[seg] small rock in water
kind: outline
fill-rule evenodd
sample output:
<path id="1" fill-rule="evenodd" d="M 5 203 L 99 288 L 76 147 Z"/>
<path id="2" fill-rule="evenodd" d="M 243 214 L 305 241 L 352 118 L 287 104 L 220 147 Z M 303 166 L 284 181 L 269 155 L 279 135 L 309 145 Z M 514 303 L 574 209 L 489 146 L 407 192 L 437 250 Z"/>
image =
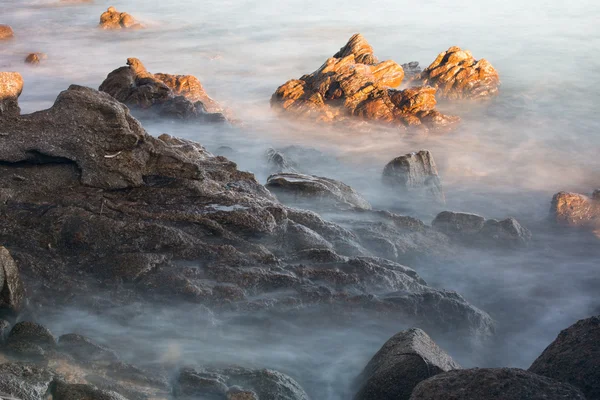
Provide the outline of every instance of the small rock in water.
<path id="1" fill-rule="evenodd" d="M 22 76 L 16 72 L 0 72 L 0 120 L 4 118 L 11 118 L 20 115 L 20 109 L 18 103 L 18 98 L 22 92 L 24 84 Z"/>
<path id="2" fill-rule="evenodd" d="M 115 8 L 111 6 L 101 15 L 100 20 L 99 26 L 103 29 L 138 29 L 143 28 L 143 25 L 135 21 L 135 19 L 129 14 L 125 12 L 118 12 Z"/>
<path id="3" fill-rule="evenodd" d="M 423 197 L 432 199 L 441 203 L 445 203 L 445 197 L 435 162 L 431 153 L 427 150 L 422 150 L 416 153 L 414 152 L 396 158 L 389 162 L 385 167 L 383 171 L 383 181 L 390 186 L 406 191 L 422 195 Z"/>
<path id="4" fill-rule="evenodd" d="M 47 59 L 47 55 L 43 53 L 38 52 L 36 53 L 30 53 L 25 59 L 25 63 L 30 64 L 36 65 L 40 64 L 43 60 Z"/>
<path id="5" fill-rule="evenodd" d="M 0 40 L 4 40 L 13 38 L 14 37 L 14 33 L 12 28 L 8 25 L 0 24 Z"/>
<path id="6" fill-rule="evenodd" d="M 278 151 L 270 147 L 265 154 L 265 155 L 270 173 L 296 172 L 292 164 L 286 159 L 285 155 Z"/>
<path id="7" fill-rule="evenodd" d="M 600 190 L 595 190 L 591 197 L 576 193 L 560 192 L 553 196 L 550 211 L 550 216 L 557 224 L 567 226 L 573 226 L 587 228 L 594 230 L 600 229 Z"/>

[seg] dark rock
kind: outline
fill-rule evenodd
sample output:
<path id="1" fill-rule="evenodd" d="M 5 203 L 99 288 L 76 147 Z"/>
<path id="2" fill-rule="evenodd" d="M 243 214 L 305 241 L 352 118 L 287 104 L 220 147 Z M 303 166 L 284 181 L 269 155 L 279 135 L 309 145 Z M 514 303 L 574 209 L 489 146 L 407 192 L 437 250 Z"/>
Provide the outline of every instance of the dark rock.
<path id="1" fill-rule="evenodd" d="M 557 224 L 565 226 L 578 227 L 594 230 L 600 230 L 600 196 L 596 190 L 591 198 L 581 194 L 564 192 L 560 192 L 554 195 L 550 209 L 550 216 Z"/>
<path id="2" fill-rule="evenodd" d="M 4 315 L 15 316 L 21 311 L 25 303 L 25 292 L 18 268 L 15 262 L 6 248 L 0 246 L 0 316 Z"/>
<path id="3" fill-rule="evenodd" d="M 485 59 L 475 60 L 470 51 L 461 49 L 458 47 L 451 47 L 445 52 L 440 53 L 434 62 L 425 69 L 421 75 L 422 83 L 437 88 L 437 96 L 449 99 L 479 99 L 497 95 L 500 82 L 498 74 L 491 64 Z"/>
<path id="4" fill-rule="evenodd" d="M 4 40 L 13 38 L 14 37 L 14 33 L 12 28 L 8 25 L 0 24 L 0 40 Z"/>
<path id="5" fill-rule="evenodd" d="M 6 339 L 7 338 L 11 328 L 11 323 L 3 319 L 0 319 L 0 345 L 4 343 Z"/>
<path id="6" fill-rule="evenodd" d="M 408 63 L 402 64 L 402 67 L 405 73 L 405 82 L 410 82 L 414 80 L 419 78 L 422 71 L 421 67 L 419 66 L 419 62 L 415 61 L 413 61 Z"/>
<path id="7" fill-rule="evenodd" d="M 600 315 L 579 321 L 561 332 L 558 336 L 531 365 L 528 371 L 573 385 L 582 391 L 588 400 L 600 400 Z"/>
<path id="8" fill-rule="evenodd" d="M 52 395 L 52 400 L 127 400 L 126 398 L 115 392 L 99 389 L 93 386 L 85 384 L 70 384 L 59 380 L 56 380 L 51 383 L 50 391 Z"/>
<path id="9" fill-rule="evenodd" d="M 196 396 L 210 400 L 225 399 L 228 388 L 224 377 L 218 374 L 211 373 L 199 372 L 191 368 L 184 368 L 179 373 L 173 386 L 173 392 L 175 396 L 179 398 L 192 397 Z"/>
<path id="10" fill-rule="evenodd" d="M 482 229 L 480 232 L 481 239 L 492 243 L 503 244 L 509 246 L 514 246 L 527 245 L 531 239 L 532 236 L 530 231 L 519 224 L 517 220 L 511 217 L 500 221 L 493 219 L 486 220 Z"/>
<path id="11" fill-rule="evenodd" d="M 13 396 L 20 400 L 37 400 L 44 399 L 50 385 L 55 376 L 53 372 L 48 369 L 28 364 L 16 363 L 5 363 L 0 365 L 0 392 Z"/>
<path id="12" fill-rule="evenodd" d="M 121 12 L 117 11 L 114 7 L 109 7 L 101 16 L 99 26 L 103 29 L 138 29 L 143 28 L 143 25 L 135 21 L 135 19 L 129 14 L 125 12 Z"/>
<path id="13" fill-rule="evenodd" d="M 402 91 L 391 89 L 400 85 L 404 77 L 403 68 L 392 60 L 379 62 L 374 55 L 371 47 L 360 33 L 350 37 L 349 42 L 315 72 L 287 82 L 278 88 L 271 98 L 271 106 L 279 111 L 284 111 L 289 115 L 320 121 L 368 120 L 392 124 L 400 128 L 417 127 L 423 131 L 436 130 L 446 130 L 452 127 L 459 121 L 459 117 L 445 116 L 435 109 L 435 89 L 430 87 L 415 87 Z"/>
<path id="14" fill-rule="evenodd" d="M 277 195 L 280 200 L 284 202 L 301 203 L 299 204 L 314 202 L 325 207 L 331 206 L 341 209 L 357 208 L 362 209 L 371 209 L 371 205 L 359 194 L 349 186 L 339 181 L 327 178 L 295 173 L 280 173 L 269 176 L 266 187 Z"/>
<path id="15" fill-rule="evenodd" d="M 22 92 L 24 83 L 21 75 L 16 72 L 0 72 L 0 120 L 7 118 L 14 118 L 20 114 L 20 109 L 18 103 L 18 98 Z"/>
<path id="16" fill-rule="evenodd" d="M 118 360 L 118 357 L 114 351 L 96 343 L 90 339 L 84 336 L 76 334 L 66 334 L 59 337 L 58 346 L 59 350 L 68 354 L 79 361 L 85 362 L 114 361 Z"/>
<path id="17" fill-rule="evenodd" d="M 451 357 L 436 345 L 426 333 L 419 329 L 411 329 L 399 333 L 389 339 L 370 361 L 357 380 L 360 388 L 354 398 L 356 400 L 408 400 L 413 390 L 418 383 L 437 374 L 461 367 L 453 361 Z"/>
<path id="18" fill-rule="evenodd" d="M 206 93 L 200 82 L 196 77 L 189 75 L 173 75 L 161 73 L 153 74 L 149 73 L 140 60 L 130 57 L 127 61 L 128 66 L 118 68 L 110 73 L 100 86 L 99 90 L 107 93 L 134 110 L 140 112 L 149 111 L 161 116 L 186 120 L 198 120 L 208 122 L 221 122 L 226 120 L 223 109 L 212 99 Z"/>
<path id="19" fill-rule="evenodd" d="M 585 400 L 583 394 L 575 387 L 523 370 L 512 368 L 498 368 L 490 369 L 482 368 L 478 369 L 455 370 L 439 374 L 420 383 L 413 392 L 409 400 L 446 400 L 450 399 L 457 400 L 543 400 Z"/>
<path id="20" fill-rule="evenodd" d="M 295 173 L 296 171 L 294 167 L 286 158 L 282 153 L 272 148 L 270 148 L 266 151 L 265 155 L 270 173 L 275 174 L 287 172 L 290 173 Z"/>
<path id="21" fill-rule="evenodd" d="M 431 153 L 427 150 L 422 150 L 416 153 L 414 152 L 396 158 L 389 162 L 385 167 L 383 171 L 383 182 L 402 191 L 411 192 L 417 194 L 421 198 L 430 198 L 441 203 L 445 203 L 445 197 L 435 162 Z"/>
<path id="22" fill-rule="evenodd" d="M 44 349 L 53 349 L 56 345 L 56 339 L 48 329 L 41 325 L 30 321 L 22 321 L 14 325 L 7 338 L 7 345 L 10 345 L 14 343 L 28 343 L 37 345 Z"/>
<path id="23" fill-rule="evenodd" d="M 40 64 L 43 60 L 47 59 L 47 55 L 43 53 L 38 52 L 36 53 L 30 53 L 25 59 L 25 63 L 30 64 L 36 65 Z"/>
<path id="24" fill-rule="evenodd" d="M 468 236 L 477 234 L 483 229 L 485 222 L 485 218 L 476 214 L 452 212 L 448 211 L 443 211 L 437 215 L 432 224 L 434 228 L 442 232 L 451 236 L 453 235 Z"/>

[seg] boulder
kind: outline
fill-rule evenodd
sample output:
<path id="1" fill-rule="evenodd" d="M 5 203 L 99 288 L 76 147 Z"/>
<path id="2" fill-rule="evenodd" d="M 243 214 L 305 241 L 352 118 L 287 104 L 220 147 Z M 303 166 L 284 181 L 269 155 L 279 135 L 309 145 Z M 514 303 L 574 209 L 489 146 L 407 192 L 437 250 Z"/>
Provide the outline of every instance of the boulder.
<path id="1" fill-rule="evenodd" d="M 14 397 L 20 400 L 37 400 L 44 399 L 48 389 L 56 374 L 48 369 L 35 366 L 30 364 L 14 363 L 4 363 L 0 365 L 0 392 Z"/>
<path id="2" fill-rule="evenodd" d="M 412 329 L 398 333 L 390 338 L 369 362 L 357 380 L 359 388 L 354 400 L 408 400 L 413 390 L 418 383 L 439 373 L 461 368 L 458 364 L 453 361 L 451 357 L 438 347 L 428 335 L 420 329 Z"/>
<path id="3" fill-rule="evenodd" d="M 196 77 L 189 75 L 173 75 L 161 73 L 153 74 L 149 73 L 141 61 L 136 58 L 128 58 L 126 67 L 121 67 L 111 72 L 100 86 L 99 90 L 107 93 L 139 113 L 146 114 L 151 111 L 155 115 L 184 120 L 199 120 L 209 122 L 220 122 L 226 120 L 223 109 L 212 99 L 206 93 L 200 82 Z"/>
<path id="4" fill-rule="evenodd" d="M 515 246 L 526 245 L 530 242 L 532 235 L 530 231 L 519 223 L 515 218 L 510 217 L 503 220 L 490 219 L 486 220 L 480 234 L 483 241 L 509 246 Z"/>
<path id="5" fill-rule="evenodd" d="M 499 400 L 585 400 L 584 395 L 576 388 L 568 384 L 562 383 L 524 370 L 513 368 L 474 368 L 476 369 L 454 370 L 436 375 L 420 383 L 414 390 L 410 398 L 412 400 Z"/>
<path id="6" fill-rule="evenodd" d="M 558 336 L 531 365 L 528 371 L 573 385 L 582 391 L 588 400 L 600 400 L 600 315 L 579 321 L 561 332 Z"/>
<path id="7" fill-rule="evenodd" d="M 404 77 L 404 69 L 392 60 L 379 62 L 373 53 L 373 49 L 361 34 L 354 34 L 345 46 L 317 70 L 311 74 L 287 82 L 278 88 L 271 98 L 271 107 L 286 114 L 318 121 L 368 120 L 391 124 L 403 129 L 415 127 L 423 131 L 436 130 L 446 130 L 452 127 L 459 121 L 459 117 L 445 116 L 435 109 L 435 89 L 430 87 L 420 87 L 410 88 L 402 91 L 393 89 L 401 84 Z"/>
<path id="8" fill-rule="evenodd" d="M 3 40 L 10 39 L 14 37 L 14 33 L 12 28 L 8 25 L 2 24 L 0 24 L 0 40 Z"/>
<path id="9" fill-rule="evenodd" d="M 458 235 L 461 236 L 472 236 L 478 234 L 483 228 L 485 224 L 485 218 L 475 214 L 455 212 L 443 211 L 436 216 L 431 225 L 436 229 L 450 236 Z"/>
<path id="10" fill-rule="evenodd" d="M 446 51 L 439 54 L 437 58 L 422 72 L 420 77 L 423 85 L 429 85 L 437 89 L 437 95 L 442 98 L 453 100 L 458 99 L 481 99 L 497 95 L 500 82 L 498 73 L 486 59 L 475 60 L 470 51 L 461 49 L 455 46 L 450 48 Z"/>
<path id="11" fill-rule="evenodd" d="M 27 344 L 38 346 L 43 349 L 53 349 L 56 345 L 56 340 L 52 333 L 48 329 L 41 325 L 30 321 L 23 321 L 14 325 L 9 334 L 6 341 L 7 348 L 16 348 L 16 345 Z"/>
<path id="12" fill-rule="evenodd" d="M 558 224 L 563 226 L 578 227 L 594 230 L 600 230 L 600 193 L 597 189 L 591 197 L 581 194 L 565 192 L 560 192 L 554 195 L 550 209 L 550 218 Z"/>
<path id="13" fill-rule="evenodd" d="M 422 150 L 418 152 L 414 152 L 395 158 L 386 165 L 383 171 L 383 180 L 385 184 L 404 192 L 416 193 L 419 197 L 419 200 L 426 199 L 431 199 L 445 204 L 445 197 L 435 162 L 431 153 L 427 150 Z"/>
<path id="14" fill-rule="evenodd" d="M 358 193 L 348 185 L 336 180 L 312 175 L 307 175 L 296 173 L 280 173 L 269 176 L 267 180 L 266 187 L 275 194 L 284 202 L 301 203 L 299 204 L 314 202 L 321 206 L 327 207 L 330 206 L 341 209 L 355 208 L 364 209 L 371 209 L 371 205 Z"/>
<path id="15" fill-rule="evenodd" d="M 66 334 L 59 337 L 58 344 L 58 349 L 63 352 L 68 354 L 78 361 L 85 362 L 108 362 L 117 361 L 118 357 L 114 351 L 104 346 L 98 344 L 84 336 L 76 334 Z"/>
<path id="16" fill-rule="evenodd" d="M 7 118 L 12 118 L 18 116 L 20 113 L 20 109 L 18 103 L 18 98 L 22 92 L 24 83 L 21 75 L 16 72 L 0 72 L 0 120 Z"/>
<path id="17" fill-rule="evenodd" d="M 15 262 L 6 248 L 0 246 L 0 316 L 4 315 L 17 316 L 25 304 L 25 292 L 18 268 Z"/>
<path id="18" fill-rule="evenodd" d="M 47 55 L 43 53 L 38 52 L 36 53 L 30 53 L 25 59 L 25 63 L 35 65 L 39 65 L 43 60 L 47 59 Z"/>
<path id="19" fill-rule="evenodd" d="M 139 29 L 144 27 L 139 23 L 129 14 L 125 12 L 118 12 L 115 8 L 111 6 L 105 12 L 101 14 L 100 19 L 99 27 L 103 29 Z"/>

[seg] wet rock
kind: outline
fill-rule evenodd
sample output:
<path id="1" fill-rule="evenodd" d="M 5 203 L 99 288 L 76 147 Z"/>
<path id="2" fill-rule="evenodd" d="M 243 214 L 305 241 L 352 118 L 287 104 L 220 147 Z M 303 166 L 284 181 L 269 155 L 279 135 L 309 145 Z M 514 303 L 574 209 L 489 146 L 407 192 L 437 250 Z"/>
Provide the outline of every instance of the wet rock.
<path id="1" fill-rule="evenodd" d="M 30 321 L 22 321 L 14 325 L 7 339 L 7 345 L 16 342 L 24 342 L 33 343 L 45 348 L 50 349 L 56 347 L 56 340 L 52 333 L 48 329 L 41 325 Z"/>
<path id="2" fill-rule="evenodd" d="M 561 332 L 558 336 L 531 365 L 528 371 L 573 385 L 582 391 L 588 400 L 600 399 L 600 315 L 581 320 Z"/>
<path id="3" fill-rule="evenodd" d="M 110 361 L 114 361 L 118 360 L 118 357 L 114 351 L 96 343 L 90 339 L 84 336 L 76 334 L 66 334 L 59 337 L 58 344 L 59 350 L 70 355 L 78 361 L 87 362 Z"/>
<path id="4" fill-rule="evenodd" d="M 288 115 L 320 121 L 367 120 L 393 124 L 403 129 L 407 127 L 417 127 L 423 131 L 449 129 L 459 121 L 458 117 L 446 116 L 435 110 L 435 89 L 427 87 L 412 88 L 402 91 L 391 89 L 400 85 L 404 77 L 404 69 L 392 60 L 379 62 L 374 55 L 371 47 L 360 33 L 350 37 L 349 42 L 315 72 L 287 82 L 278 88 L 271 98 L 271 107 Z"/>
<path id="5" fill-rule="evenodd" d="M 517 246 L 526 245 L 530 242 L 532 235 L 530 231 L 521 225 L 516 219 L 510 217 L 500 221 L 493 219 L 486 220 L 480 234 L 483 241 L 509 246 Z"/>
<path id="6" fill-rule="evenodd" d="M 35 366 L 30 364 L 18 363 L 5 363 L 0 365 L 0 392 L 13 396 L 20 400 L 38 400 L 43 399 L 55 375 L 51 370 Z"/>
<path id="7" fill-rule="evenodd" d="M 371 206 L 362 196 L 349 186 L 339 181 L 327 178 L 295 173 L 280 173 L 269 176 L 266 186 L 270 191 L 276 194 L 282 202 L 302 203 L 315 202 L 325 207 L 330 206 L 341 209 L 355 208 L 364 209 L 371 209 Z"/>
<path id="8" fill-rule="evenodd" d="M 212 99 L 206 93 L 200 82 L 196 77 L 189 75 L 173 75 L 161 73 L 153 74 L 149 73 L 141 61 L 135 58 L 128 58 L 127 62 L 128 66 L 119 68 L 109 73 L 98 89 L 107 93 L 139 113 L 146 113 L 151 112 L 156 115 L 182 120 L 198 120 L 208 122 L 221 122 L 226 120 L 223 109 Z"/>
<path id="9" fill-rule="evenodd" d="M 485 222 L 485 218 L 475 214 L 445 211 L 438 214 L 432 223 L 432 226 L 436 229 L 448 235 L 472 236 L 478 233 L 483 229 Z"/>
<path id="10" fill-rule="evenodd" d="M 383 179 L 384 183 L 400 190 L 417 194 L 421 198 L 429 198 L 442 203 L 445 203 L 445 197 L 435 162 L 431 153 L 427 150 L 422 150 L 416 153 L 414 152 L 396 158 L 389 162 L 385 167 L 383 171 Z"/>
<path id="11" fill-rule="evenodd" d="M 4 315 L 15 316 L 21 311 L 25 304 L 25 291 L 21 279 L 17 265 L 6 248 L 0 246 L 0 316 Z"/>
<path id="12" fill-rule="evenodd" d="M 20 109 L 18 103 L 18 98 L 22 92 L 24 83 L 21 75 L 16 72 L 0 72 L 0 120 L 7 118 L 12 118 L 18 116 L 20 113 Z"/>
<path id="13" fill-rule="evenodd" d="M 497 95 L 500 82 L 498 73 L 486 59 L 475 60 L 470 51 L 461 49 L 455 46 L 450 48 L 446 51 L 439 54 L 435 61 L 423 71 L 421 75 L 422 83 L 437 88 L 437 95 L 442 98 L 453 99 L 479 99 Z"/>
<path id="14" fill-rule="evenodd" d="M 0 40 L 4 40 L 13 38 L 14 37 L 14 33 L 12 28 L 8 25 L 0 24 Z"/>
<path id="15" fill-rule="evenodd" d="M 265 153 L 265 157 L 267 161 L 269 171 L 273 174 L 288 172 L 295 173 L 296 171 L 293 165 L 286 159 L 285 155 L 278 151 L 270 147 Z"/>
<path id="16" fill-rule="evenodd" d="M 4 343 L 6 339 L 7 338 L 11 328 L 11 324 L 7 320 L 1 319 L 0 320 L 0 345 Z"/>
<path id="17" fill-rule="evenodd" d="M 357 383 L 360 388 L 354 398 L 356 400 L 408 400 L 413 390 L 418 383 L 434 375 L 461 367 L 453 361 L 451 357 L 438 347 L 425 332 L 419 329 L 411 329 L 399 333 L 389 339 L 370 361 L 358 378 Z"/>
<path id="18" fill-rule="evenodd" d="M 445 400 L 449 399 L 460 400 L 521 400 L 525 399 L 532 400 L 584 400 L 585 398 L 579 390 L 572 386 L 523 370 L 512 368 L 476 369 L 455 370 L 439 374 L 420 383 L 413 392 L 409 400 Z"/>
<path id="19" fill-rule="evenodd" d="M 224 377 L 217 374 L 211 373 L 199 372 L 191 368 L 184 368 L 179 373 L 173 386 L 173 392 L 176 398 L 181 398 L 197 396 L 209 399 L 224 399 L 228 390 Z"/>
<path id="20" fill-rule="evenodd" d="M 115 8 L 111 6 L 100 17 L 100 21 L 99 26 L 103 29 L 138 29 L 143 28 L 143 25 L 135 21 L 135 19 L 129 14 L 125 12 L 118 12 Z"/>
<path id="21" fill-rule="evenodd" d="M 50 391 L 52 395 L 52 400 L 127 400 L 126 398 L 115 392 L 99 389 L 93 386 L 85 384 L 70 384 L 56 379 L 51 385 Z"/>
<path id="22" fill-rule="evenodd" d="M 560 192 L 554 195 L 550 209 L 550 216 L 557 224 L 565 226 L 578 227 L 595 230 L 600 230 L 600 196 L 596 190 L 591 197 L 576 193 Z"/>
<path id="23" fill-rule="evenodd" d="M 47 55 L 43 53 L 38 52 L 36 53 L 30 53 L 25 59 L 25 63 L 30 64 L 36 65 L 40 64 L 43 60 L 47 59 Z"/>

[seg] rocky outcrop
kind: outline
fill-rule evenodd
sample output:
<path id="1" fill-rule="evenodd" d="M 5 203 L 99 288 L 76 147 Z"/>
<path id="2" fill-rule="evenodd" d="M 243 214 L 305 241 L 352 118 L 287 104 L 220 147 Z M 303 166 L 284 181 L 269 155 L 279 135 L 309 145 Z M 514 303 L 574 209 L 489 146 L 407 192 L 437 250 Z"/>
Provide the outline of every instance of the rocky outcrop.
<path id="1" fill-rule="evenodd" d="M 439 373 L 461 368 L 458 364 L 454 362 L 450 356 L 437 346 L 425 332 L 419 329 L 412 329 L 398 333 L 388 340 L 369 362 L 357 380 L 360 388 L 354 398 L 356 400 L 408 400 L 413 390 L 418 383 Z"/>
<path id="2" fill-rule="evenodd" d="M 591 197 L 581 194 L 565 192 L 560 192 L 554 195 L 550 209 L 550 216 L 557 224 L 565 226 L 578 227 L 594 230 L 600 233 L 600 195 L 596 190 Z"/>
<path id="3" fill-rule="evenodd" d="M 524 227 L 515 219 L 510 217 L 500 221 L 493 219 L 487 220 L 483 217 L 475 214 L 445 211 L 438 214 L 432 223 L 432 227 L 449 236 L 466 244 L 487 245 L 498 245 L 511 247 L 527 245 L 530 241 L 532 235 L 530 231 Z"/>
<path id="4" fill-rule="evenodd" d="M 449 399 L 458 400 L 521 400 L 525 399 L 532 400 L 585 400 L 584 395 L 575 387 L 526 371 L 514 368 L 474 368 L 476 369 L 455 370 L 439 374 L 420 383 L 413 392 L 409 400 L 445 400 Z"/>
<path id="5" fill-rule="evenodd" d="M 445 197 L 435 162 L 431 153 L 427 150 L 422 150 L 418 152 L 414 152 L 395 158 L 386 165 L 383 171 L 383 182 L 388 185 L 402 192 L 406 192 L 418 196 L 417 200 L 430 199 L 441 203 L 445 203 Z"/>
<path id="6" fill-rule="evenodd" d="M 22 77 L 18 72 L 0 72 L 0 120 L 7 118 L 12 118 L 20 113 L 20 109 L 18 103 L 18 98 L 22 92 L 24 84 Z"/>
<path id="7" fill-rule="evenodd" d="M 25 293 L 17 265 L 6 248 L 0 246 L 0 316 L 17 316 L 22 309 L 25 303 Z"/>
<path id="8" fill-rule="evenodd" d="M 25 63 L 35 65 L 39 65 L 42 61 L 47 59 L 47 55 L 43 53 L 38 52 L 36 53 L 30 53 L 25 59 Z"/>
<path id="9" fill-rule="evenodd" d="M 103 29 L 107 29 L 111 30 L 118 29 L 138 29 L 143 28 L 143 25 L 139 23 L 129 14 L 125 12 L 120 12 L 115 9 L 116 8 L 111 6 L 100 16 L 100 20 L 99 27 Z"/>
<path id="10" fill-rule="evenodd" d="M 99 90 L 107 93 L 144 116 L 149 112 L 155 115 L 183 120 L 198 120 L 208 122 L 220 122 L 226 120 L 223 109 L 212 99 L 206 93 L 200 82 L 196 77 L 189 75 L 173 75 L 161 73 L 153 74 L 149 73 L 140 60 L 131 57 L 127 61 L 128 66 L 118 68 L 110 73 L 100 86 Z"/>
<path id="11" fill-rule="evenodd" d="M 380 62 L 374 55 L 371 47 L 361 34 L 356 34 L 350 38 L 349 42 L 315 72 L 287 82 L 278 88 L 271 98 L 271 104 L 274 109 L 294 116 L 307 118 L 318 121 L 342 121 L 352 118 L 393 124 L 403 128 L 415 127 L 424 131 L 449 129 L 459 121 L 458 117 L 446 116 L 436 110 L 435 89 L 430 87 L 416 87 L 401 91 L 392 89 L 400 85 L 404 77 L 404 69 L 392 60 Z"/>
<path id="12" fill-rule="evenodd" d="M 533 363 L 529 369 L 531 372 L 573 385 L 581 390 L 588 400 L 600 400 L 600 315 L 579 321 L 561 332 L 558 336 Z"/>
<path id="13" fill-rule="evenodd" d="M 446 51 L 439 54 L 435 61 L 431 64 L 421 73 L 420 78 L 423 84 L 437 88 L 437 96 L 451 100 L 460 99 L 480 99 L 490 97 L 498 94 L 500 82 L 498 73 L 486 59 L 475 60 L 470 51 L 461 49 L 455 46 L 450 48 Z"/>
<path id="14" fill-rule="evenodd" d="M 20 400 L 35 400 L 44 399 L 49 387 L 55 376 L 55 373 L 49 369 L 29 364 L 13 363 L 4 363 L 0 365 L 0 392 L 13 396 Z"/>
<path id="15" fill-rule="evenodd" d="M 14 37 L 14 33 L 12 28 L 8 25 L 2 24 L 0 24 L 0 40 L 5 40 L 10 39 Z"/>
<path id="16" fill-rule="evenodd" d="M 342 209 L 356 208 L 363 209 L 371 209 L 371 206 L 362 196 L 349 186 L 339 181 L 323 177 L 294 173 L 280 173 L 269 176 L 266 187 L 278 197 L 281 201 L 299 204 L 314 202 L 324 207 L 332 207 Z"/>

